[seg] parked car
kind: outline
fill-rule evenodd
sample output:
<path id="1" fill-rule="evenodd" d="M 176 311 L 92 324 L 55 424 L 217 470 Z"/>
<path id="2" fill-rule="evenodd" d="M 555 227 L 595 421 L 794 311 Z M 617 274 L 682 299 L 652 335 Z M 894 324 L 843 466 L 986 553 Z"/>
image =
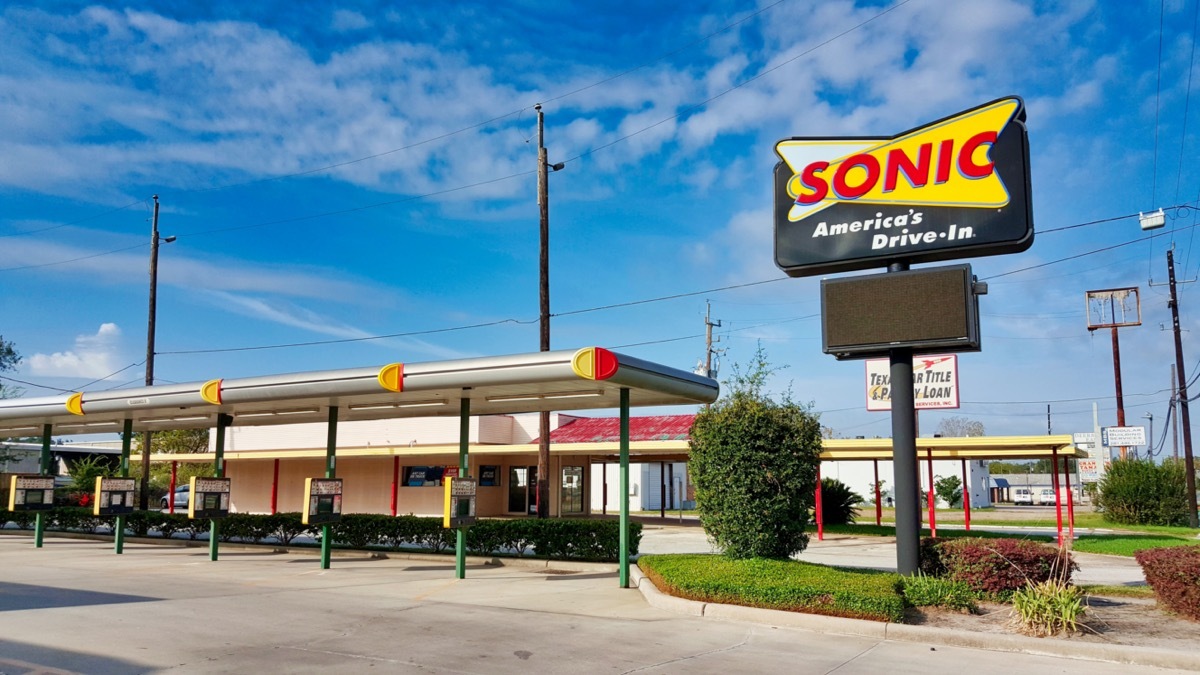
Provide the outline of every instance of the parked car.
<path id="1" fill-rule="evenodd" d="M 1055 490 L 1052 488 L 1043 488 L 1039 490 L 1038 503 L 1042 505 L 1055 505 Z"/>
<path id="2" fill-rule="evenodd" d="M 190 485 L 177 486 L 173 494 L 174 509 L 187 509 L 189 504 L 190 492 Z M 160 500 L 160 505 L 163 510 L 169 509 L 168 495 L 164 495 Z"/>
<path id="3" fill-rule="evenodd" d="M 1013 497 L 1013 501 L 1014 505 L 1034 505 L 1032 488 L 1022 487 L 1014 488 Z"/>

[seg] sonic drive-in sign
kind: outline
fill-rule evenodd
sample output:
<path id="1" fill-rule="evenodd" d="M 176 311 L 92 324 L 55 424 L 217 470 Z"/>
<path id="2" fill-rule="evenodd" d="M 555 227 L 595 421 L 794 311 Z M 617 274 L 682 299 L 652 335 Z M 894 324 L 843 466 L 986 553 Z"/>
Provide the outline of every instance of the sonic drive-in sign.
<path id="1" fill-rule="evenodd" d="M 775 149 L 781 160 L 775 167 L 775 249 L 777 265 L 793 277 L 881 267 L 894 262 L 917 263 L 1024 251 L 1033 243 L 1027 136 L 1023 102 L 1018 96 L 1000 99 L 890 138 L 790 138 L 777 143 Z"/>

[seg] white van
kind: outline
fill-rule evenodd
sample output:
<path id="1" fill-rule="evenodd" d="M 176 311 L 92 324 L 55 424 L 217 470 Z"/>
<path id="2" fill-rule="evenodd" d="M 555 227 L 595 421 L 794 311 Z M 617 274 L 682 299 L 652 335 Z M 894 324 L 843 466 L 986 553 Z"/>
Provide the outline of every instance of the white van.
<path id="1" fill-rule="evenodd" d="M 1037 498 L 1035 503 L 1042 505 L 1055 505 L 1055 490 L 1052 488 L 1041 488 L 1038 492 Z"/>
<path id="2" fill-rule="evenodd" d="M 1014 505 L 1033 505 L 1033 489 L 1026 487 L 1014 488 L 1013 497 L 1013 501 Z"/>

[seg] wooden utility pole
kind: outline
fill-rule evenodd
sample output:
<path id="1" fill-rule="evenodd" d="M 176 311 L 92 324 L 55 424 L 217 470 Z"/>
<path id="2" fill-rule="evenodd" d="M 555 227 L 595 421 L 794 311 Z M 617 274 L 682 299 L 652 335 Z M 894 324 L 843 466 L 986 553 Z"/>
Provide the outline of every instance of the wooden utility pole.
<path id="1" fill-rule="evenodd" d="M 154 381 L 154 365 L 156 322 L 156 296 L 159 238 L 158 224 L 159 214 L 158 195 L 153 195 L 152 232 L 149 273 L 150 277 L 147 346 L 145 366 L 145 386 L 152 386 Z M 139 510 L 146 511 L 149 507 L 150 465 L 149 459 L 151 447 L 151 431 L 144 431 L 142 446 L 141 487 L 139 501 Z"/>
<path id="2" fill-rule="evenodd" d="M 722 327 L 722 323 L 719 319 L 715 323 L 711 321 L 711 305 L 706 300 L 706 315 L 705 319 L 706 329 L 706 342 L 705 377 L 712 377 L 712 357 L 714 352 L 713 345 L 713 327 Z"/>
<path id="3" fill-rule="evenodd" d="M 1172 315 L 1176 362 L 1176 371 L 1178 380 L 1180 413 L 1182 419 L 1186 488 L 1187 493 L 1189 526 L 1194 529 L 1200 527 L 1198 520 L 1195 477 L 1195 467 L 1193 457 L 1185 366 L 1183 356 L 1178 302 L 1176 292 L 1176 281 L 1173 257 L 1173 249 L 1167 249 L 1167 259 L 1169 276 L 1170 296 L 1169 304 Z"/>
<path id="4" fill-rule="evenodd" d="M 540 213 L 540 244 L 539 267 L 540 311 L 540 351 L 550 351 L 549 252 L 548 166 L 547 151 L 544 145 L 544 115 L 539 104 L 534 106 L 537 112 L 538 138 L 538 201 Z M 550 411 L 540 412 L 536 494 L 537 518 L 549 518 L 550 454 Z"/>

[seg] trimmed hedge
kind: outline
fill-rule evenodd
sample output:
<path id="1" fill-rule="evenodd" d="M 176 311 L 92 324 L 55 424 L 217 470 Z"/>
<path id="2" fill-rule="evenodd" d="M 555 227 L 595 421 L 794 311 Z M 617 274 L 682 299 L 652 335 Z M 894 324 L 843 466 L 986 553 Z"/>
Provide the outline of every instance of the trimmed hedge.
<path id="1" fill-rule="evenodd" d="M 500 520 L 484 519 L 466 529 L 467 550 L 476 555 L 534 555 L 541 558 L 612 562 L 619 558 L 619 522 L 615 520 L 561 519 L 530 519 Z M 443 528 L 441 518 L 406 515 L 395 517 L 377 514 L 347 514 L 329 527 L 334 545 L 357 549 L 373 548 L 395 551 L 414 548 L 441 552 L 455 547 L 456 531 Z M 218 537 L 224 542 L 237 541 L 257 544 L 272 539 L 287 547 L 298 537 L 307 535 L 319 541 L 323 527 L 303 525 L 300 513 L 280 513 L 275 515 L 233 514 L 221 521 Z M 126 516 L 125 529 L 138 537 L 154 532 L 165 538 L 181 532 L 194 541 L 209 532 L 209 520 L 191 520 L 183 513 L 172 514 L 153 511 L 136 511 Z M 47 512 L 47 529 L 60 531 L 111 532 L 115 525 L 115 516 L 92 516 L 90 509 L 79 507 L 57 507 Z M 33 513 L 0 511 L 0 526 L 12 521 L 25 530 L 33 527 Z M 641 523 L 631 522 L 629 526 L 629 554 L 637 555 L 642 532 Z"/>
<path id="2" fill-rule="evenodd" d="M 977 538 L 958 538 L 939 541 L 921 542 L 921 570 L 935 571 L 944 567 L 944 578 L 964 583 L 980 596 L 1000 600 L 1008 600 L 1014 591 L 1049 580 L 1055 580 L 1069 585 L 1071 574 L 1079 569 L 1068 551 L 1032 541 L 1008 538 L 993 539 Z"/>
<path id="3" fill-rule="evenodd" d="M 1152 588 L 1158 601 L 1173 612 L 1200 622 L 1200 546 L 1186 546 L 1149 549 L 1136 552 L 1135 558 L 1141 567 L 1147 581 Z"/>
<path id="4" fill-rule="evenodd" d="M 899 623 L 903 620 L 905 602 L 902 596 L 900 578 L 897 574 L 865 570 L 848 570 L 792 560 L 764 559 L 734 559 L 719 555 L 691 554 L 679 555 L 643 555 L 638 561 L 639 568 L 662 590 L 672 595 L 694 600 Z"/>

